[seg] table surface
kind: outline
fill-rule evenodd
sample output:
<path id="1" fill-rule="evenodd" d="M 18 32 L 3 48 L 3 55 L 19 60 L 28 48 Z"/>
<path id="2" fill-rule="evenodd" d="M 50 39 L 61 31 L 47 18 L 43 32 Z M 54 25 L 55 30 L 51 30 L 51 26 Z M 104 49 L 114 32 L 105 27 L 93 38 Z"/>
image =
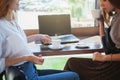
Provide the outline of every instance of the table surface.
<path id="1" fill-rule="evenodd" d="M 79 54 L 84 54 L 96 52 L 96 51 L 103 52 L 103 47 L 101 43 L 101 40 L 99 36 L 91 36 L 93 37 L 88 37 L 84 39 L 79 39 L 81 40 L 77 43 L 74 43 L 62 44 L 64 47 L 65 48 L 57 50 L 51 49 L 47 46 L 46 45 L 38 44 L 30 43 L 29 45 L 29 49 L 36 55 L 42 54 L 44 56 L 49 56 L 60 55 L 64 55 Z M 88 48 L 79 48 L 75 46 L 79 44 L 84 44 L 88 46 Z"/>

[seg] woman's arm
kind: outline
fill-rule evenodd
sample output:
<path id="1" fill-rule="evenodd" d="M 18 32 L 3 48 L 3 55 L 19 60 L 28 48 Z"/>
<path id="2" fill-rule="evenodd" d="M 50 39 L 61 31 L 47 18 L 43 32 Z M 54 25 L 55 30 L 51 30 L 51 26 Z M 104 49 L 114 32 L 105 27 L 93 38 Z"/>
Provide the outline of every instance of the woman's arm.
<path id="1" fill-rule="evenodd" d="M 36 34 L 28 36 L 27 37 L 28 42 L 33 42 L 31 41 L 40 40 L 37 38 L 43 35 L 40 34 Z"/>
<path id="2" fill-rule="evenodd" d="M 44 43 L 50 43 L 51 39 L 50 36 L 41 34 L 33 34 L 35 35 L 31 35 L 27 37 L 28 42 L 31 42 L 36 40 L 40 40 Z"/>
<path id="3" fill-rule="evenodd" d="M 114 54 L 104 55 L 98 52 L 95 52 L 93 55 L 93 60 L 98 61 L 120 61 L 120 53 L 116 54 Z"/>
<path id="4" fill-rule="evenodd" d="M 6 58 L 5 61 L 5 65 L 6 67 L 11 66 L 20 62 L 26 61 L 30 61 L 37 64 L 43 64 L 44 60 L 40 54 L 40 56 L 36 56 L 32 55 L 34 56 L 23 56 L 15 58 Z"/>

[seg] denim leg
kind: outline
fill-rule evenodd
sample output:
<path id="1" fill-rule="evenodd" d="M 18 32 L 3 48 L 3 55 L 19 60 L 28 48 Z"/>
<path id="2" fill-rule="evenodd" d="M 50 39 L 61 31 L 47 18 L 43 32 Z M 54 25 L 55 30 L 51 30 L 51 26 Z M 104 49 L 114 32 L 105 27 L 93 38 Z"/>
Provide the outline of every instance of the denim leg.
<path id="1" fill-rule="evenodd" d="M 43 75 L 55 74 L 56 73 L 67 72 L 67 71 L 63 70 L 59 70 L 47 69 L 43 70 L 45 69 L 41 70 L 37 70 L 38 74 L 38 75 L 42 76 Z"/>
<path id="2" fill-rule="evenodd" d="M 38 80 L 80 80 L 79 76 L 77 76 L 79 75 L 73 72 L 62 72 L 60 73 L 51 74 L 47 75 L 43 75 L 39 77 L 38 76 Z"/>
<path id="3" fill-rule="evenodd" d="M 38 80 L 37 77 L 38 79 L 38 74 L 35 67 L 34 68 L 34 64 L 31 62 L 27 62 L 24 64 L 19 66 L 22 68 L 20 69 L 25 75 L 27 79 L 28 80 Z"/>
<path id="4" fill-rule="evenodd" d="M 74 72 L 63 71 L 55 70 L 57 71 L 53 70 L 49 70 L 49 71 L 52 71 L 50 72 L 49 73 L 47 69 L 46 71 L 43 71 L 45 72 L 41 75 L 38 75 L 38 73 L 36 69 L 35 68 L 33 63 L 27 62 L 29 63 L 26 63 L 20 67 L 22 67 L 22 70 L 27 77 L 27 80 L 80 80 L 78 75 Z M 44 75 L 44 73 L 46 74 L 48 75 Z"/>

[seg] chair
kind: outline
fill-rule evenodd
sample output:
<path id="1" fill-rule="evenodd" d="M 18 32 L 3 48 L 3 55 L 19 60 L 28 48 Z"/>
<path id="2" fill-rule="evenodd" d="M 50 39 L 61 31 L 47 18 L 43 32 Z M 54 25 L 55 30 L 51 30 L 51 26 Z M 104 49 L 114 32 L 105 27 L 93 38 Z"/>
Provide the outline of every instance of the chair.
<path id="1" fill-rule="evenodd" d="M 22 71 L 18 70 L 16 67 L 12 66 L 11 66 L 7 68 L 6 67 L 5 76 L 5 80 L 27 80 L 25 76 Z"/>

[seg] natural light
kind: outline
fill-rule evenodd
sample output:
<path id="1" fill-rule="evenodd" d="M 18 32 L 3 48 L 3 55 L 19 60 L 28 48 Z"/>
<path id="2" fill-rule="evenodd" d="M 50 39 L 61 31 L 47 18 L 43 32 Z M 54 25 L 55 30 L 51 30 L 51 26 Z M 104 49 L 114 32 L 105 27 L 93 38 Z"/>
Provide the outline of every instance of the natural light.
<path id="1" fill-rule="evenodd" d="M 38 29 L 38 15 L 47 14 L 58 14 L 69 13 L 71 16 L 71 24 L 72 28 L 77 27 L 93 27 L 94 25 L 94 21 L 91 14 L 91 10 L 95 8 L 95 0 L 20 0 L 20 8 L 18 12 L 17 13 L 18 17 L 18 21 L 22 28 L 25 29 Z"/>

